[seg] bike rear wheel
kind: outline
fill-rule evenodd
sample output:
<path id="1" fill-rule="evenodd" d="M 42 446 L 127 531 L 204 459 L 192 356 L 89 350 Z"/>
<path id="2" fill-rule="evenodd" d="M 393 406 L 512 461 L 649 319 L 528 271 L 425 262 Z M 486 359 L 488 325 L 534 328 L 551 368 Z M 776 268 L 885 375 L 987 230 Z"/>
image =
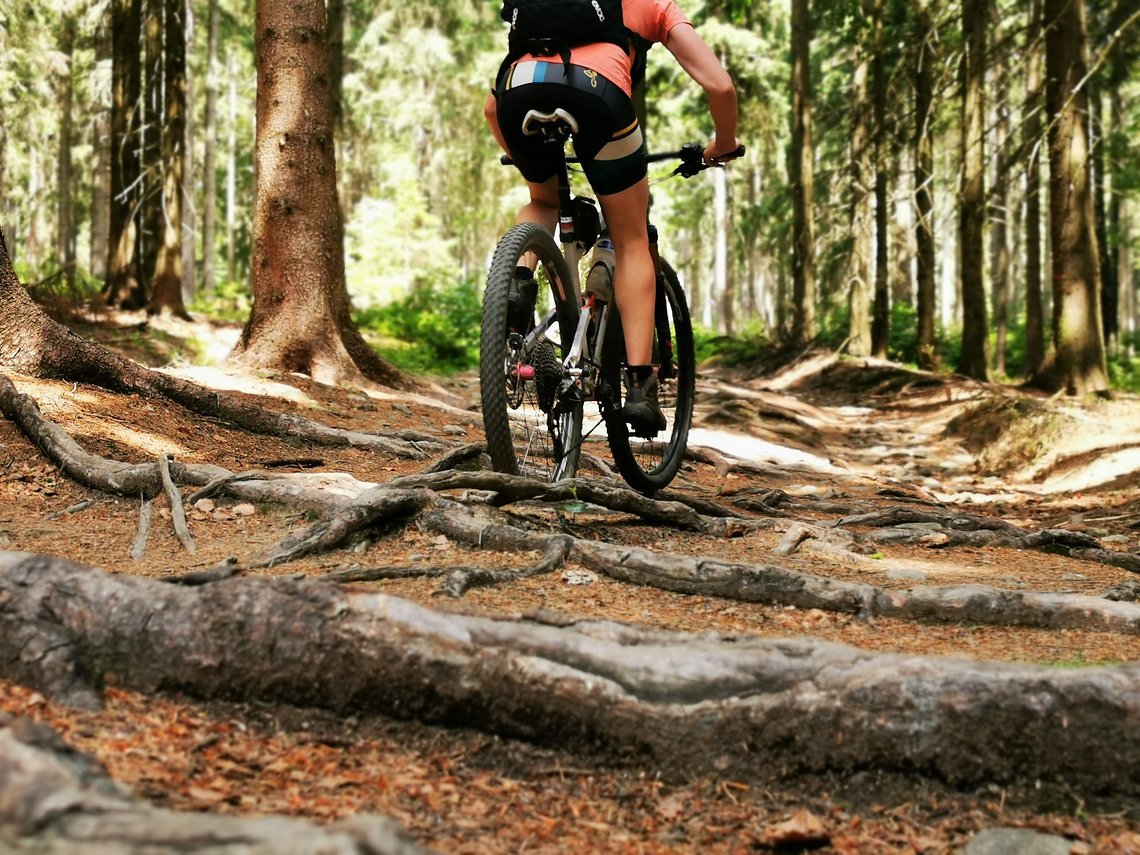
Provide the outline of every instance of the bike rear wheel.
<path id="1" fill-rule="evenodd" d="M 653 349 L 653 364 L 658 373 L 659 402 L 668 422 L 665 431 L 651 440 L 632 435 L 621 417 L 620 408 L 624 400 L 622 376 L 626 360 L 623 332 L 616 306 L 611 308 L 612 323 L 607 330 L 604 345 L 604 371 L 610 402 L 606 409 L 606 426 L 610 448 L 616 466 L 627 483 L 637 491 L 650 495 L 666 487 L 676 476 L 683 461 L 693 414 L 695 394 L 695 356 L 690 315 L 684 294 L 673 269 L 662 260 L 662 275 L 657 287 L 656 334 Z"/>
<path id="2" fill-rule="evenodd" d="M 583 410 L 581 396 L 564 387 L 562 361 L 575 333 L 579 300 L 565 261 L 551 234 L 537 224 L 525 223 L 514 226 L 498 244 L 491 263 L 484 294 L 480 349 L 481 404 L 488 449 L 495 471 L 548 481 L 572 477 L 576 474 L 581 441 Z M 509 327 L 509 302 L 516 267 L 527 252 L 538 257 L 539 304 L 547 302 L 543 295 L 548 294 L 554 313 L 555 336 L 534 335 L 533 311 L 524 329 Z"/>

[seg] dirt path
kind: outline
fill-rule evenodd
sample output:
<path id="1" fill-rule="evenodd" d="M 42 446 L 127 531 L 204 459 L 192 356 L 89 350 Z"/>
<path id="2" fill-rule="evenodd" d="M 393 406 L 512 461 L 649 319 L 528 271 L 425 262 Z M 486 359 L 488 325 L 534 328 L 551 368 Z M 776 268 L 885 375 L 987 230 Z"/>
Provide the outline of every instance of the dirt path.
<path id="1" fill-rule="evenodd" d="M 424 843 L 449 852 L 533 851 L 734 852 L 793 842 L 805 826 L 833 851 L 949 851 L 982 827 L 1024 824 L 1086 844 L 1096 851 L 1140 851 L 1136 805 L 1087 804 L 1083 793 L 1060 799 L 1052 812 L 1024 813 L 1016 791 L 957 792 L 880 779 L 798 781 L 785 791 L 761 791 L 730 780 L 672 781 L 667 770 L 616 767 L 477 734 L 278 708 L 208 706 L 113 691 L 102 714 L 76 714 L 10 684 L 0 684 L 0 710 L 45 720 L 109 765 L 114 777 L 149 799 L 175 808 L 296 814 L 324 820 L 369 810 L 396 816 Z M 818 357 L 761 380 L 705 372 L 694 442 L 750 460 L 748 471 L 687 463 L 676 487 L 686 495 L 726 503 L 777 490 L 801 502 L 795 518 L 825 527 L 867 510 L 934 505 L 988 515 L 1030 530 L 1056 528 L 1088 534 L 1124 553 L 1137 548 L 1136 489 L 1127 451 L 1140 408 L 1130 399 L 1081 408 L 1033 402 L 1012 416 L 1001 391 L 881 365 Z M 955 624 L 938 625 L 674 594 L 605 579 L 553 574 L 473 591 L 460 602 L 441 601 L 436 580 L 412 578 L 368 585 L 438 607 L 520 612 L 541 608 L 670 629 L 827 638 L 871 650 L 1033 662 L 1067 667 L 1140 660 L 1140 635 Z M 95 567 L 159 577 L 213 566 L 229 557 L 257 554 L 309 521 L 295 509 L 220 500 L 189 509 L 197 553 L 189 556 L 175 536 L 163 503 L 139 561 L 127 558 L 139 529 L 139 502 L 109 497 L 79 487 L 46 463 L 10 422 L 0 422 L 0 548 L 64 556 Z M 1138 580 L 1132 571 L 1069 555 L 994 546 L 945 548 L 884 542 L 871 553 L 829 550 L 812 541 L 788 555 L 779 552 L 786 533 L 772 528 L 731 540 L 643 522 L 606 510 L 527 505 L 513 512 L 520 521 L 665 552 L 739 561 L 776 561 L 797 571 L 903 591 L 918 585 L 984 584 L 1007 590 L 1101 594 Z M 83 387 L 12 378 L 91 453 L 136 463 L 170 452 L 179 462 L 302 473 L 335 486 L 337 472 L 376 484 L 425 466 L 351 447 L 328 449 L 242 433 L 166 405 Z M 300 378 L 225 375 L 227 385 L 272 398 L 272 406 L 350 430 L 414 429 L 454 444 L 481 438 L 476 414 L 451 405 L 473 396 L 470 377 L 448 381 L 449 406 L 321 387 Z M 261 572 L 314 574 L 386 561 L 498 565 L 503 559 L 412 528 L 395 527 L 347 548 Z M 1044 454 L 1030 455 L 1023 423 L 1046 425 L 1050 443 Z M 990 470 L 978 469 L 977 443 L 991 443 Z"/>

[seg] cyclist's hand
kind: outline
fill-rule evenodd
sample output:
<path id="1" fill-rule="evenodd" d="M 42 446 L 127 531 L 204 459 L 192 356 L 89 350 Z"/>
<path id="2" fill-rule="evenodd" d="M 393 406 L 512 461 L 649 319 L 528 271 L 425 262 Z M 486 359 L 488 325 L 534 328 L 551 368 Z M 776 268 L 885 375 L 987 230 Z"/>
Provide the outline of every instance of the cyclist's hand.
<path id="1" fill-rule="evenodd" d="M 743 147 L 738 139 L 734 139 L 732 143 L 727 145 L 722 142 L 715 140 L 704 149 L 704 162 L 711 166 L 719 165 L 743 155 Z"/>

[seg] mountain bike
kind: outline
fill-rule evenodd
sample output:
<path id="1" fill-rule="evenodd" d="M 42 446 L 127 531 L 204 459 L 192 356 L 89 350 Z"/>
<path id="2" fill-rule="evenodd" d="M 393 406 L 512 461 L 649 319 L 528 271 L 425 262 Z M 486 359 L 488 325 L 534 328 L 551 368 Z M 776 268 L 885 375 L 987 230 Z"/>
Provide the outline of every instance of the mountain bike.
<path id="1" fill-rule="evenodd" d="M 561 109 L 548 114 L 531 111 L 524 120 L 523 132 L 539 134 L 558 152 L 559 248 L 552 233 L 532 222 L 516 225 L 499 241 L 491 263 L 484 292 L 480 349 L 481 404 L 488 451 L 496 471 L 554 481 L 576 476 L 584 442 L 599 430 L 606 436 L 616 469 L 633 489 L 651 496 L 674 480 L 683 462 L 695 399 L 695 356 L 689 308 L 675 271 L 657 254 L 657 230 L 650 225 L 650 245 L 656 268 L 655 331 L 652 362 L 659 381 L 659 401 L 668 421 L 665 430 L 654 436 L 637 436 L 623 420 L 625 348 L 621 321 L 613 295 L 612 268 L 594 262 L 583 289 L 579 263 L 606 232 L 594 200 L 571 193 L 568 165 L 578 161 L 565 155 L 565 144 L 576 127 L 573 117 Z M 650 154 L 649 161 L 679 160 L 675 174 L 688 178 L 704 170 L 703 146 L 693 143 L 672 152 Z M 516 268 L 526 259 L 535 259 L 535 289 L 516 278 Z M 597 404 L 599 417 L 584 431 L 586 403 Z"/>

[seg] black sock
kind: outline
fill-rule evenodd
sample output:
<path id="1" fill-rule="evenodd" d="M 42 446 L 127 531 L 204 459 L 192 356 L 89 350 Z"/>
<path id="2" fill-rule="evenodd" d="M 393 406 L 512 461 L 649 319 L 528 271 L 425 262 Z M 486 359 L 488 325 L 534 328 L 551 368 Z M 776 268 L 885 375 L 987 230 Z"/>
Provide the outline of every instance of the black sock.
<path id="1" fill-rule="evenodd" d="M 631 380 L 639 387 L 643 386 L 653 372 L 653 365 L 628 365 L 627 367 Z"/>

